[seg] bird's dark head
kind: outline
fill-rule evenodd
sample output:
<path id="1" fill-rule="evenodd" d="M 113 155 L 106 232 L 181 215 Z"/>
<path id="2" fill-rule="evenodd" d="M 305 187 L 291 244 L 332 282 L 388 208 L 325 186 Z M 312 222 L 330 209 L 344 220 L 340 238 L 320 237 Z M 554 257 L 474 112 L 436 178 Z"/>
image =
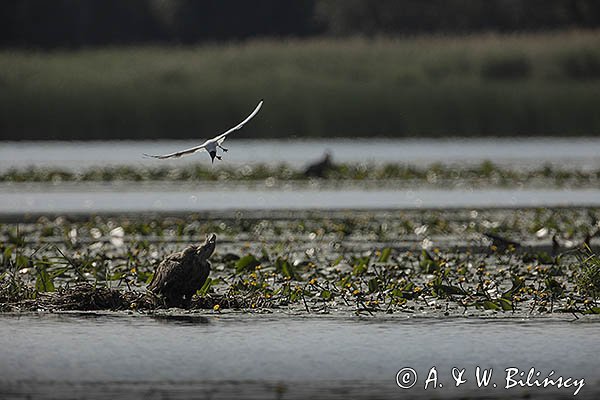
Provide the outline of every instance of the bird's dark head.
<path id="1" fill-rule="evenodd" d="M 183 256 L 186 257 L 191 257 L 191 256 L 195 255 L 198 250 L 198 246 L 187 246 L 183 251 Z"/>
<path id="2" fill-rule="evenodd" d="M 215 249 L 216 243 L 216 234 L 208 234 L 205 241 L 202 245 L 193 245 L 186 247 L 183 251 L 183 257 L 200 257 L 204 259 L 208 259 L 211 256 Z"/>
<path id="3" fill-rule="evenodd" d="M 197 252 L 196 253 L 200 256 L 207 259 L 211 256 L 215 249 L 216 243 L 216 235 L 214 234 L 208 234 L 205 241 L 206 242 L 197 248 Z"/>
<path id="4" fill-rule="evenodd" d="M 214 160 L 217 154 L 215 150 L 211 151 L 209 153 L 211 157 L 211 162 L 214 163 Z"/>

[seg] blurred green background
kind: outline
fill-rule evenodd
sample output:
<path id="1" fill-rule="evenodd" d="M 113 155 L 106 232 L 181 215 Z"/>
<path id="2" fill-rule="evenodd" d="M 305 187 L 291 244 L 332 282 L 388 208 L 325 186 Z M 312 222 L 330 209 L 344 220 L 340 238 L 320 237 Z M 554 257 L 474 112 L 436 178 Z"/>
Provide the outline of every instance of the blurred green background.
<path id="1" fill-rule="evenodd" d="M 223 1 L 143 0 L 124 1 L 4 1 L 0 3 L 0 140 L 47 139 L 143 139 L 204 137 L 227 129 L 247 115 L 262 97 L 266 102 L 261 115 L 244 130 L 244 137 L 294 137 L 439 136 L 598 135 L 600 124 L 600 2 L 587 0 L 391 1 L 379 0 Z"/>

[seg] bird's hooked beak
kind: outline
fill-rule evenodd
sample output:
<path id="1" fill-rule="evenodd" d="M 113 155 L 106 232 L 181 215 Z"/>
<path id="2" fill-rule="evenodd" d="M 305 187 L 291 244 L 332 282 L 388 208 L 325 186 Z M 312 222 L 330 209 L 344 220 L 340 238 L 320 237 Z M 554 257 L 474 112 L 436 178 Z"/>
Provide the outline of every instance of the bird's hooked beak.
<path id="1" fill-rule="evenodd" d="M 211 162 L 214 163 L 214 160 L 216 156 L 216 151 L 212 151 L 209 153 L 211 157 Z"/>

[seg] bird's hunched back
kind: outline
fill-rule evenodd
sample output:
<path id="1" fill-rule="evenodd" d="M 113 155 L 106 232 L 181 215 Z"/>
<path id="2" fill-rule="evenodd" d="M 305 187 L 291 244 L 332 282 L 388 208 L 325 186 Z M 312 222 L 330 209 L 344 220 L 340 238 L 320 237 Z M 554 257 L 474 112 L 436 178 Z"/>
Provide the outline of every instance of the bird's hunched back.
<path id="1" fill-rule="evenodd" d="M 190 245 L 182 251 L 168 255 L 159 265 L 156 269 L 153 279 L 148 286 L 148 290 L 163 297 L 168 306 L 184 306 L 188 304 L 192 297 L 204 284 L 210 272 L 210 265 L 208 259 L 214 251 L 216 243 L 216 235 L 212 234 L 207 236 L 206 241 L 200 246 Z"/>

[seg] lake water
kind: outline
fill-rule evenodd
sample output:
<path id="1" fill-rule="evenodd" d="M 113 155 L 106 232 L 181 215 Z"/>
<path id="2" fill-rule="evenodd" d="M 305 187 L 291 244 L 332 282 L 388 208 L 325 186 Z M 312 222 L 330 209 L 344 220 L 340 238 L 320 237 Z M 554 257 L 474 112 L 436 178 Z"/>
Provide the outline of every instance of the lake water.
<path id="1" fill-rule="evenodd" d="M 330 151 L 335 162 L 385 162 L 404 163 L 421 166 L 437 162 L 448 164 L 476 164 L 486 159 L 500 164 L 519 168 L 539 167 L 545 164 L 553 164 L 565 167 L 585 169 L 600 169 L 600 138 L 518 138 L 502 139 L 498 138 L 480 139 L 376 139 L 272 140 L 246 140 L 233 138 L 226 142 L 229 149 L 223 161 L 235 165 L 255 163 L 279 164 L 284 162 L 294 166 L 303 166 L 321 157 L 326 150 Z M 0 171 L 13 167 L 21 168 L 33 165 L 41 167 L 58 167 L 76 170 L 95 166 L 126 165 L 140 166 L 181 165 L 199 162 L 210 164 L 210 158 L 205 152 L 175 160 L 159 160 L 143 158 L 142 153 L 163 154 L 199 145 L 199 141 L 134 141 L 104 142 L 1 142 L 0 147 Z"/>
<path id="2" fill-rule="evenodd" d="M 137 184 L 123 182 L 114 184 L 92 183 L 80 184 L 60 183 L 55 185 L 41 184 L 0 184 L 0 214 L 165 211 L 184 211 L 282 209 L 376 209 L 468 207 L 600 206 L 600 188 L 567 190 L 539 188 L 480 189 L 474 190 L 460 186 L 454 189 L 411 187 L 405 185 L 346 187 L 335 189 L 329 186 L 316 187 L 309 185 L 291 187 L 284 182 L 270 188 L 262 182 L 247 185 L 169 182 Z M 548 163 L 562 167 L 592 170 L 600 169 L 600 138 L 549 138 L 493 139 L 381 139 L 367 140 L 333 139 L 320 141 L 310 140 L 232 140 L 223 163 L 238 165 L 250 163 L 288 164 L 300 167 L 320 157 L 326 149 L 332 152 L 335 162 L 398 162 L 424 166 L 437 162 L 449 164 L 475 164 L 487 160 L 514 168 L 539 168 Z M 204 153 L 169 161 L 142 158 L 142 153 L 168 152 L 195 145 L 194 141 L 124 141 L 120 142 L 5 142 L 0 145 L 0 171 L 31 166 L 63 168 L 77 170 L 100 166 L 123 165 L 147 167 L 162 165 L 184 165 L 197 162 L 210 165 L 210 158 Z"/>
<path id="3" fill-rule="evenodd" d="M 317 395 L 328 398 L 421 397 L 457 397 L 481 394 L 510 398 L 531 395 L 535 398 L 553 394 L 573 399 L 574 387 L 557 389 L 506 387 L 507 368 L 515 368 L 526 373 L 533 367 L 540 380 L 550 375 L 584 379 L 585 384 L 575 398 L 596 398 L 600 393 L 598 323 L 593 321 L 449 319 L 407 318 L 305 317 L 238 314 L 218 316 L 209 314 L 205 317 L 185 317 L 174 320 L 139 317 L 43 315 L 0 316 L 0 398 L 74 398 L 73 393 L 96 398 L 203 398 L 210 392 L 213 398 L 243 397 L 248 398 L 307 398 Z M 411 368 L 416 372 L 417 382 L 412 389 L 401 389 L 396 382 L 396 374 L 403 368 Z M 487 387 L 479 388 L 474 380 L 476 367 L 492 369 L 492 379 Z M 424 390 L 424 383 L 432 368 L 436 368 L 442 388 Z M 456 389 L 452 375 L 453 367 L 465 370 L 466 383 Z"/>
<path id="4" fill-rule="evenodd" d="M 33 186 L 8 185 L 0 187 L 0 214 L 120 212 L 194 212 L 216 210 L 296 210 L 319 209 L 325 210 L 346 209 L 396 209 L 435 208 L 542 207 L 579 206 L 600 207 L 600 189 L 549 190 L 535 189 L 518 189 L 446 190 L 424 189 L 387 190 L 383 189 L 342 189 L 338 190 L 308 189 L 285 190 L 238 187 L 224 188 L 211 185 L 200 185 L 194 189 L 189 186 L 156 185 L 139 187 L 120 185 L 109 185 L 100 187 L 71 185 L 66 188 L 49 185 Z"/>

